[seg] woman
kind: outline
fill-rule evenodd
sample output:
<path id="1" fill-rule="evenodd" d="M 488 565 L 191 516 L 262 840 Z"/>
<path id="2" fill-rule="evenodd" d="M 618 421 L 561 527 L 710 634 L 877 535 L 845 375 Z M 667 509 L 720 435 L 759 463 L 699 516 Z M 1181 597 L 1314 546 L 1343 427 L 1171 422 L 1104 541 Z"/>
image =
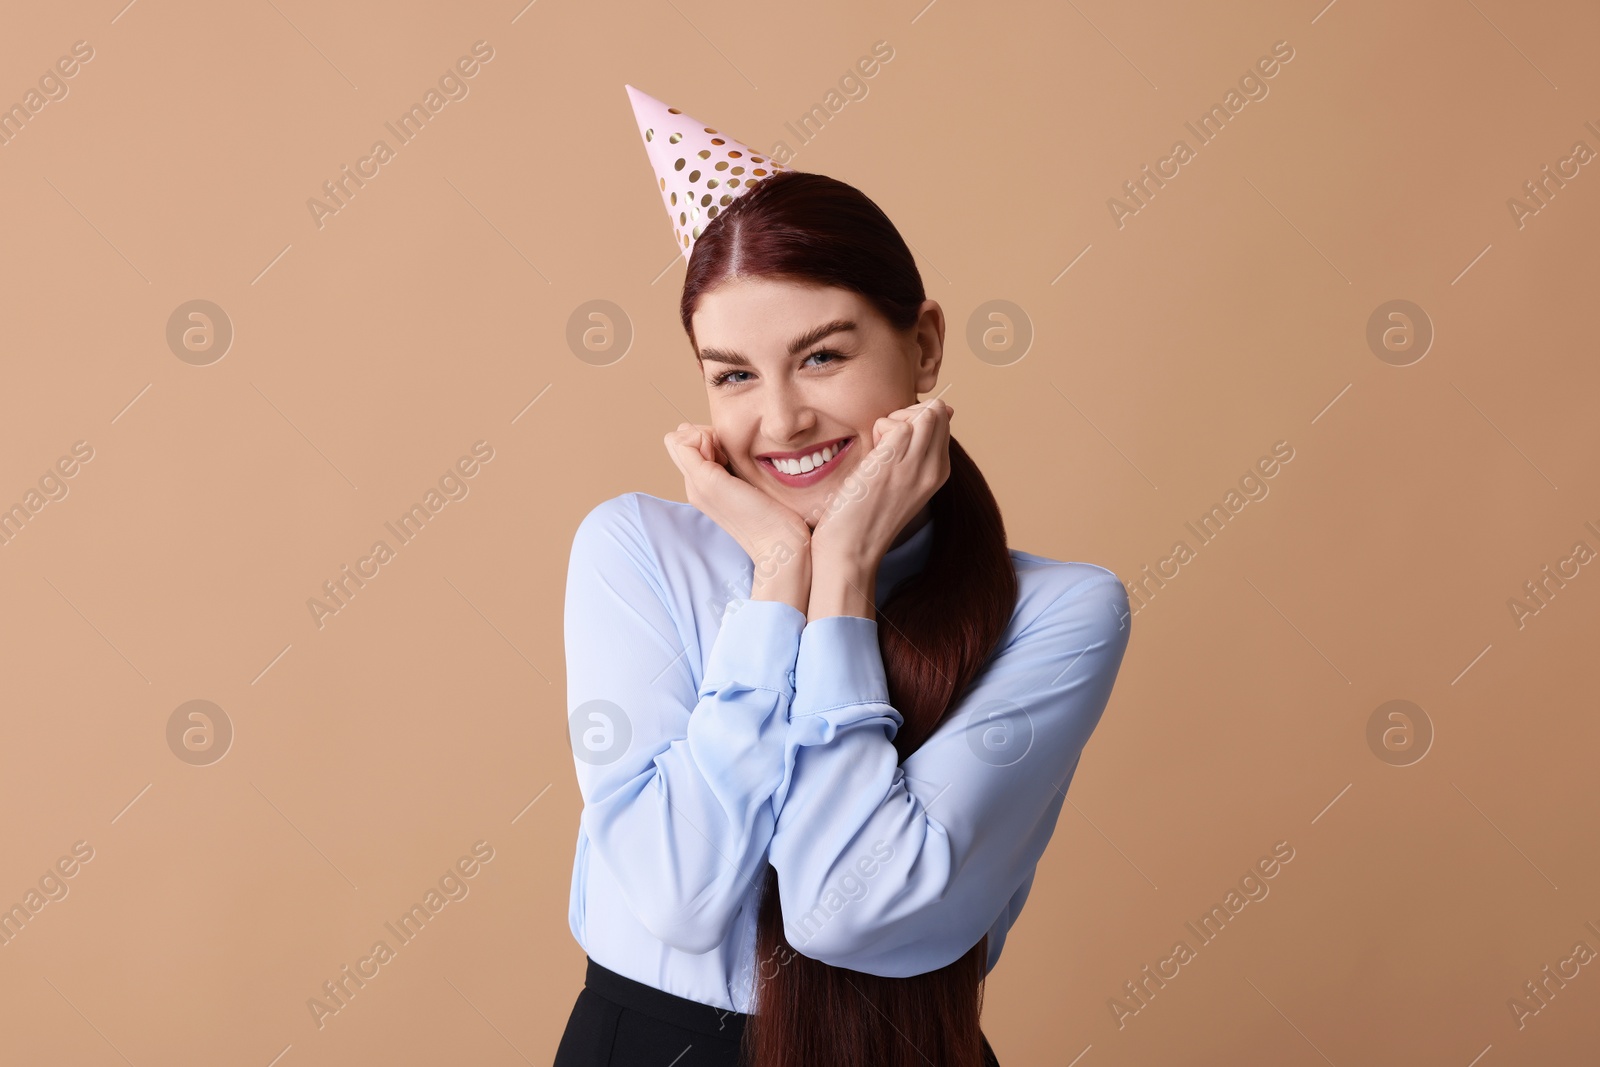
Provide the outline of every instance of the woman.
<path id="1" fill-rule="evenodd" d="M 983 982 L 1024 904 L 1082 750 L 1106 703 L 1130 633 L 1126 591 L 1110 570 L 1008 549 L 999 509 L 977 467 L 949 433 L 950 405 L 915 398 L 936 388 L 946 328 L 941 306 L 927 298 L 908 247 L 878 207 L 853 187 L 822 175 L 781 170 L 744 193 L 697 233 L 679 309 L 708 391 L 710 425 L 681 424 L 664 442 L 685 480 L 687 505 L 633 492 L 601 503 L 574 535 L 565 600 L 569 709 L 578 780 L 584 799 L 568 919 L 589 966 L 555 1064 L 977 1067 L 998 1062 L 979 1026 Z"/>

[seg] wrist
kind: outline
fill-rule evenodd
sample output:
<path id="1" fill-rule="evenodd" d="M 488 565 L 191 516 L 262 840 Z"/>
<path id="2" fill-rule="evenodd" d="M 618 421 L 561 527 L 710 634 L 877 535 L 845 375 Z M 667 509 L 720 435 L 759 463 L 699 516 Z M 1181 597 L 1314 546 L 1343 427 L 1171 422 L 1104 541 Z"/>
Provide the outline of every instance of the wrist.
<path id="1" fill-rule="evenodd" d="M 751 556 L 754 567 L 750 599 L 788 602 L 803 614 L 807 611 L 813 571 L 809 540 L 796 545 L 786 542 L 776 542 L 758 546 Z"/>
<path id="2" fill-rule="evenodd" d="M 814 567 L 854 578 L 875 575 L 885 553 L 848 545 L 813 545 L 810 555 Z"/>
<path id="3" fill-rule="evenodd" d="M 851 615 L 868 619 L 876 619 L 875 596 L 877 564 L 842 555 L 824 555 L 812 560 L 811 590 L 807 612 L 808 621 L 838 615 Z"/>

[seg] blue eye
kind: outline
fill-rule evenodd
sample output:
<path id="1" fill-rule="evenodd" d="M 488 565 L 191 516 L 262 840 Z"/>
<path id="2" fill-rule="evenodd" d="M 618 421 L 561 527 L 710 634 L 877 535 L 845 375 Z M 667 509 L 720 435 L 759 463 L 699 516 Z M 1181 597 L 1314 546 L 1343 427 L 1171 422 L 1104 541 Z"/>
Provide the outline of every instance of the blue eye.
<path id="1" fill-rule="evenodd" d="M 715 387 L 725 387 L 731 384 L 742 384 L 743 380 L 736 381 L 732 380 L 732 375 L 747 374 L 751 372 L 735 369 L 722 372 L 710 379 L 710 384 Z M 821 349 L 809 354 L 804 362 L 823 356 L 833 357 L 827 363 L 837 362 L 846 358 L 839 352 L 829 349 Z M 829 364 L 822 363 L 818 366 Z"/>

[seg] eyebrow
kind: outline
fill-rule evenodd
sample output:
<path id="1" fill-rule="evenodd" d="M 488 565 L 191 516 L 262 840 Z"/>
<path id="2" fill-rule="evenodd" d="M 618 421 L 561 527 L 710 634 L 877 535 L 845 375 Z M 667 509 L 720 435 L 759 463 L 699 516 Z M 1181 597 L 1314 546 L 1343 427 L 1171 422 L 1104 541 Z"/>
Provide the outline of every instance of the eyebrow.
<path id="1" fill-rule="evenodd" d="M 788 355 L 793 355 L 819 341 L 835 333 L 858 330 L 857 324 L 852 320 L 839 319 L 818 326 L 793 339 L 788 346 Z M 733 366 L 748 367 L 753 365 L 749 358 L 734 351 L 711 348 L 701 349 L 700 356 L 702 360 L 709 360 Z"/>

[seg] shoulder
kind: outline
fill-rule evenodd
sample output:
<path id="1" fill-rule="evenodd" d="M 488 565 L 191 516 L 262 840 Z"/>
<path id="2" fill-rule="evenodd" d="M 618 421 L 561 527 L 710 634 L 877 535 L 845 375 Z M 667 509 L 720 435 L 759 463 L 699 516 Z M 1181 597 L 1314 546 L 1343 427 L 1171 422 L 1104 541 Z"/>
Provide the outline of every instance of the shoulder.
<path id="1" fill-rule="evenodd" d="M 1121 579 L 1110 569 L 1089 562 L 1059 560 L 1011 548 L 1010 553 L 1018 578 L 1018 601 L 1016 619 L 1022 630 L 1065 623 L 1076 629 L 1085 628 L 1104 637 L 1126 640 L 1131 622 L 1128 593 Z"/>
<path id="2" fill-rule="evenodd" d="M 681 648 L 721 618 L 720 606 L 738 592 L 741 567 L 748 571 L 749 561 L 736 542 L 699 509 L 687 503 L 664 499 L 641 492 L 628 492 L 609 498 L 592 507 L 577 524 L 571 543 L 566 579 L 566 601 L 569 613 L 585 614 L 596 603 L 631 614 L 664 611 L 674 617 Z"/>
<path id="3" fill-rule="evenodd" d="M 624 551 L 642 560 L 666 558 L 689 547 L 704 543 L 721 531 L 711 519 L 692 505 L 635 491 L 618 495 L 596 504 L 578 524 L 573 538 L 572 553 L 602 551 L 607 548 Z"/>

